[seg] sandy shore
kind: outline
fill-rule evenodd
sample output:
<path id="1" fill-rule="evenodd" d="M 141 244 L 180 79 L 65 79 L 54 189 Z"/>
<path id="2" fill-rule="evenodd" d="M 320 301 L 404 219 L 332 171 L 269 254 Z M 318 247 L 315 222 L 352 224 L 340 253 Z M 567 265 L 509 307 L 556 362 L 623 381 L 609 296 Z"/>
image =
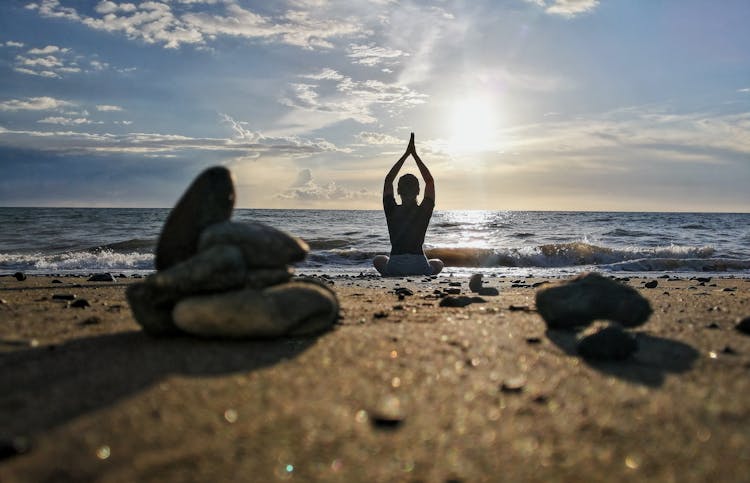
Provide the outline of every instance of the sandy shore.
<path id="1" fill-rule="evenodd" d="M 745 481 L 750 471 L 750 337 L 733 329 L 738 319 L 750 316 L 750 279 L 716 279 L 702 285 L 697 280 L 659 280 L 657 289 L 642 288 L 647 279 L 632 278 L 627 282 L 651 300 L 654 312 L 647 324 L 637 330 L 640 349 L 630 361 L 589 364 L 575 354 L 574 334 L 547 330 L 534 308 L 535 279 L 488 278 L 488 285 L 500 288 L 500 296 L 463 308 L 441 308 L 433 293 L 459 281 L 461 292 L 468 295 L 467 278 L 410 279 L 334 278 L 343 316 L 334 330 L 315 338 L 237 342 L 151 338 L 140 332 L 123 297 L 128 278 L 112 283 L 87 282 L 85 278 L 30 277 L 24 281 L 0 276 L 0 430 L 4 454 L 11 435 L 29 438 L 29 452 L 0 459 L 0 481 L 270 481 L 275 479 L 341 481 Z M 72 294 L 90 304 L 78 309 L 52 296 Z M 400 284 L 415 293 L 400 300 L 393 289 Z"/>

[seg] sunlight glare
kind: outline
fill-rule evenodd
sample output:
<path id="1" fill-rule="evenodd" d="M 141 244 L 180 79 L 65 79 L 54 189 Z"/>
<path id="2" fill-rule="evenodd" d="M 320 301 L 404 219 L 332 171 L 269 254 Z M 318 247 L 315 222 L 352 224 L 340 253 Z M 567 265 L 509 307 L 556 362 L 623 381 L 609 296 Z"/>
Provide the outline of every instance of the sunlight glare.
<path id="1" fill-rule="evenodd" d="M 449 150 L 455 154 L 459 154 L 496 149 L 497 143 L 496 135 L 497 131 L 497 122 L 493 99 L 487 95 L 463 100 L 455 103 L 451 110 L 449 124 L 452 128 L 449 140 Z"/>

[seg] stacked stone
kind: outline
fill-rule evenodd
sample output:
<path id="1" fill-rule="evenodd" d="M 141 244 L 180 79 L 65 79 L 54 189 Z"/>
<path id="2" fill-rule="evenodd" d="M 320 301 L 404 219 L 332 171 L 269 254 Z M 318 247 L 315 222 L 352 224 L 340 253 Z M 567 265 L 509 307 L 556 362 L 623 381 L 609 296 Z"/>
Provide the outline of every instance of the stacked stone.
<path id="1" fill-rule="evenodd" d="M 172 335 L 185 333 L 206 337 L 255 338 L 306 335 L 329 329 L 337 318 L 339 306 L 335 294 L 326 286 L 306 280 L 293 280 L 290 265 L 305 258 L 309 247 L 301 240 L 262 223 L 242 223 L 229 221 L 234 203 L 234 187 L 231 173 L 224 167 L 214 167 L 203 172 L 191 185 L 171 212 L 160 235 L 155 260 L 157 271 L 142 282 L 130 285 L 126 293 L 135 319 L 151 335 Z"/>

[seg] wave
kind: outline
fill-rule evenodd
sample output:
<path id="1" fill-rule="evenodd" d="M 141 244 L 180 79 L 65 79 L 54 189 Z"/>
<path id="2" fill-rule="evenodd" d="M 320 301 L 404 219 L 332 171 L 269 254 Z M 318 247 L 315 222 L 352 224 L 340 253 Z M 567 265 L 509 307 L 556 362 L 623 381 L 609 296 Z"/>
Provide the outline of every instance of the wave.
<path id="1" fill-rule="evenodd" d="M 305 241 L 309 246 L 311 250 L 328 250 L 341 248 L 349 246 L 353 243 L 349 240 L 345 239 L 318 238 L 316 239 L 305 239 Z"/>
<path id="2" fill-rule="evenodd" d="M 653 235 L 650 233 L 641 231 L 633 230 L 629 230 L 618 228 L 611 231 L 604 233 L 605 236 L 630 237 L 640 237 Z"/>
<path id="3" fill-rule="evenodd" d="M 680 226 L 681 229 L 698 230 L 705 230 L 710 228 L 702 224 L 687 224 L 685 225 Z"/>
<path id="4" fill-rule="evenodd" d="M 156 239 L 149 239 L 135 238 L 122 241 L 116 242 L 94 247 L 87 250 L 92 252 L 101 251 L 115 251 L 119 252 L 136 251 L 148 251 L 153 252 L 155 249 L 157 241 Z"/>
<path id="5" fill-rule="evenodd" d="M 535 233 L 525 232 L 517 232 L 519 233 L 514 233 L 513 232 L 512 237 L 517 238 L 521 238 L 521 239 L 533 237 L 535 236 Z"/>
<path id="6" fill-rule="evenodd" d="M 154 256 L 150 253 L 135 252 L 125 253 L 107 249 L 103 249 L 96 251 L 77 251 L 58 254 L 12 254 L 0 253 L 0 270 L 68 271 L 85 270 L 152 270 Z"/>

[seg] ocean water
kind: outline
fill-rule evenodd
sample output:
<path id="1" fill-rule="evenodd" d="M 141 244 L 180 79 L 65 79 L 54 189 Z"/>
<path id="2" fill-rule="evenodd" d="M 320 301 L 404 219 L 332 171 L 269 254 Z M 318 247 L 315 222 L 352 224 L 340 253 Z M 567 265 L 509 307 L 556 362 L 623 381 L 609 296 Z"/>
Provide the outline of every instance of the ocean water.
<path id="1" fill-rule="evenodd" d="M 536 212 L 510 211 L 435 211 L 425 242 L 428 255 L 445 260 L 448 272 L 460 273 L 480 271 L 514 275 L 551 275 L 575 273 L 586 270 L 622 273 L 661 273 L 734 275 L 745 277 L 750 275 L 750 214 L 706 213 Z M 0 208 L 0 275 L 20 271 L 40 274 L 105 272 L 126 273 L 147 273 L 153 270 L 153 253 L 159 232 L 169 209 L 31 208 Z M 298 270 L 307 273 L 358 273 L 371 270 L 370 260 L 377 254 L 388 254 L 390 245 L 383 211 L 279 210 L 238 209 L 234 211 L 233 220 L 263 222 L 297 235 L 311 246 L 311 254 Z"/>

